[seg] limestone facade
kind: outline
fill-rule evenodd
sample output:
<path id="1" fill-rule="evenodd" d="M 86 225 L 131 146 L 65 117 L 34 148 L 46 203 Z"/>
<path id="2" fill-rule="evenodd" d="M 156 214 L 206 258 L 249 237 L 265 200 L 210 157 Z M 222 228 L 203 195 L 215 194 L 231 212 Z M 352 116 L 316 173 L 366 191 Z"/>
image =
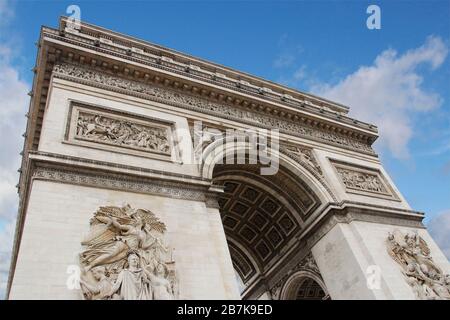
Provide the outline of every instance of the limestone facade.
<path id="1" fill-rule="evenodd" d="M 371 146 L 377 137 L 377 127 L 348 117 L 347 107 L 218 65 L 85 23 L 74 30 L 63 17 L 58 29 L 42 27 L 30 107 L 19 187 L 20 205 L 8 290 L 9 299 L 52 299 L 113 298 L 112 286 L 117 297 L 128 297 L 121 274 L 135 274 L 132 287 L 141 288 L 134 293 L 148 298 L 211 299 L 388 299 L 447 298 L 450 264 L 422 225 L 423 213 L 412 210 L 383 167 Z M 170 252 L 170 260 L 174 265 L 178 293 L 161 294 L 169 274 L 158 270 L 152 245 L 141 235 L 152 234 L 151 240 L 157 244 L 152 223 L 136 224 L 133 214 L 106 218 L 97 212 L 104 207 L 125 208 L 126 204 L 147 213 L 165 225 L 164 245 Z M 277 171 L 271 175 L 260 175 L 262 164 L 236 163 L 236 154 L 244 155 L 244 160 L 249 160 L 250 132 L 262 133 L 267 144 L 256 143 L 257 149 L 266 154 L 259 159 L 277 159 Z M 415 235 L 416 243 L 400 241 L 393 256 L 389 240 L 392 233 Z M 85 237 L 93 255 L 89 262 L 79 263 Z M 94 260 L 103 268 L 95 275 L 88 266 Z M 230 128 L 245 135 L 236 134 L 230 141 L 225 135 Z M 241 291 L 235 278 L 236 271 L 244 287 Z M 267 129 L 279 129 L 276 137 L 268 133 Z M 132 266 L 130 255 L 136 255 L 139 261 Z M 418 288 L 425 288 L 423 296 L 417 295 Z M 81 287 L 74 280 L 81 278 Z M 202 128 L 195 130 L 201 120 Z M 200 147 L 196 137 L 200 133 Z"/>

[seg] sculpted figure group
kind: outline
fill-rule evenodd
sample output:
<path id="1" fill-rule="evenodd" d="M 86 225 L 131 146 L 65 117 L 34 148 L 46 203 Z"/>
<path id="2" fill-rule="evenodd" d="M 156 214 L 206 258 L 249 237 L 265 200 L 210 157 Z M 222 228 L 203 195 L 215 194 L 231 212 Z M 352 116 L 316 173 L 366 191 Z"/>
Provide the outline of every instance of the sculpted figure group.
<path id="1" fill-rule="evenodd" d="M 80 112 L 77 122 L 77 128 L 76 137 L 78 138 L 103 142 L 118 145 L 130 146 L 158 152 L 167 153 L 171 152 L 165 129 L 149 127 L 123 120 L 114 119 L 103 116 Z"/>
<path id="2" fill-rule="evenodd" d="M 352 171 L 340 168 L 337 169 L 341 177 L 343 182 L 346 187 L 369 191 L 382 193 L 386 193 L 386 191 L 379 179 L 376 175 L 367 174 L 360 172 Z"/>
<path id="3" fill-rule="evenodd" d="M 178 285 L 175 272 L 175 265 L 171 255 L 171 251 L 164 244 L 163 237 L 166 227 L 154 214 L 147 210 L 141 209 L 134 209 L 128 205 L 121 207 L 100 207 L 91 220 L 91 227 L 89 235 L 81 244 L 86 248 L 80 255 L 80 263 L 82 267 L 82 273 L 80 281 L 82 291 L 85 298 L 91 300 L 97 299 L 156 300 L 168 300 L 176 298 L 178 291 Z"/>
<path id="4" fill-rule="evenodd" d="M 415 294 L 418 299 L 436 300 L 437 299 L 450 299 L 450 275 L 443 273 L 441 269 L 437 266 L 430 255 L 430 251 L 425 241 L 416 233 L 411 233 L 403 234 L 398 230 L 388 235 L 387 244 L 388 254 L 402 267 L 402 271 L 405 276 L 408 283 L 413 289 Z"/>
<path id="5" fill-rule="evenodd" d="M 302 161 L 308 164 L 311 168 L 315 170 L 322 176 L 322 172 L 321 168 L 314 157 L 311 150 L 310 149 L 298 147 L 298 146 L 287 145 L 283 147 L 285 148 L 285 150 L 290 154 L 298 158 Z"/>

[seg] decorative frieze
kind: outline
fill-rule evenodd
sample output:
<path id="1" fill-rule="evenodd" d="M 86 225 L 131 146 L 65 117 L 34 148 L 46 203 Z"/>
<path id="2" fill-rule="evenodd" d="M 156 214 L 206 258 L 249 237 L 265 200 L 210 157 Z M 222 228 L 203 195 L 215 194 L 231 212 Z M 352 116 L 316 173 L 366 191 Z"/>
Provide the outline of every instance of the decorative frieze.
<path id="1" fill-rule="evenodd" d="M 308 270 L 319 275 L 320 275 L 320 272 L 316 262 L 311 252 L 309 252 L 307 256 L 298 264 L 294 267 L 292 271 L 295 272 L 299 270 Z"/>
<path id="2" fill-rule="evenodd" d="M 133 154 L 170 160 L 173 154 L 173 160 L 177 160 L 177 152 L 173 152 L 175 147 L 173 143 L 172 130 L 173 123 L 161 121 L 155 119 L 134 115 L 124 114 L 117 111 L 72 102 L 69 117 L 69 126 L 66 136 L 66 142 L 68 142 L 112 151 L 125 152 Z"/>
<path id="3" fill-rule="evenodd" d="M 322 170 L 320 166 L 315 158 L 313 154 L 312 149 L 305 147 L 294 145 L 280 145 L 280 151 L 286 154 L 298 162 L 306 164 L 309 168 L 313 170 L 322 177 Z"/>
<path id="4" fill-rule="evenodd" d="M 185 57 L 180 59 L 167 52 L 163 53 L 164 49 L 160 47 L 156 48 L 150 44 L 137 48 L 135 42 L 131 42 L 116 39 L 114 35 L 108 33 L 104 34 L 98 30 L 94 33 L 90 32 L 85 33 L 83 27 L 75 32 L 70 27 L 62 38 L 59 32 L 53 29 L 47 28 L 43 28 L 46 36 L 60 40 L 72 44 L 91 49 L 129 60 L 142 63 L 160 69 L 203 81 L 220 85 L 234 91 L 246 93 L 271 101 L 281 102 L 292 107 L 298 107 L 306 108 L 315 112 L 319 112 L 328 116 L 339 114 L 345 116 L 348 112 L 349 108 L 345 106 L 312 96 L 298 92 L 292 92 L 286 95 L 285 90 L 272 86 L 268 83 L 261 85 L 261 81 L 256 82 L 242 74 L 229 70 L 224 74 L 225 70 L 220 70 L 212 65 L 207 65 L 189 57 Z M 350 121 L 351 119 L 344 116 L 344 121 Z M 76 60 L 76 56 L 71 58 Z"/>
<path id="5" fill-rule="evenodd" d="M 303 122 L 287 120 L 277 116 L 267 115 L 262 112 L 247 110 L 237 107 L 182 93 L 173 90 L 115 76 L 77 65 L 65 63 L 59 63 L 54 66 L 53 73 L 55 77 L 66 79 L 76 82 L 83 83 L 95 87 L 104 87 L 110 90 L 149 99 L 168 104 L 217 116 L 266 128 L 277 128 L 282 132 L 296 136 L 312 139 L 345 148 L 348 148 L 362 152 L 373 154 L 375 153 L 369 144 L 352 137 L 329 130 L 324 127 L 316 126 L 310 121 Z"/>
<path id="6" fill-rule="evenodd" d="M 389 234 L 386 241 L 387 250 L 390 256 L 400 265 L 403 274 L 407 282 L 413 290 L 417 299 L 424 300 L 450 300 L 450 275 L 443 272 L 436 264 L 433 260 L 430 249 L 424 239 L 419 236 L 417 232 L 413 233 L 403 233 L 396 229 L 395 231 Z"/>
<path id="7" fill-rule="evenodd" d="M 205 191 L 197 189 L 191 188 L 185 185 L 172 183 L 166 183 L 142 179 L 134 179 L 127 176 L 112 174 L 107 175 L 91 173 L 92 172 L 70 171 L 61 169 L 45 167 L 39 167 L 34 170 L 32 177 L 35 179 L 52 181 L 62 183 L 68 183 L 78 185 L 132 192 L 159 195 L 168 197 L 199 201 L 205 201 Z"/>
<path id="8" fill-rule="evenodd" d="M 345 169 L 343 168 L 337 168 L 337 172 L 338 172 L 344 184 L 347 188 L 372 192 L 380 193 L 384 193 L 384 194 L 388 193 L 386 189 L 383 185 L 377 174 L 373 174 Z"/>
<path id="9" fill-rule="evenodd" d="M 342 183 L 345 188 L 346 192 L 390 199 L 394 200 L 398 200 L 397 196 L 392 188 L 379 170 L 371 168 L 362 167 L 348 163 L 344 163 L 332 160 L 331 162 L 333 165 Z"/>
<path id="10" fill-rule="evenodd" d="M 77 120 L 76 139 L 91 141 L 121 146 L 134 148 L 140 150 L 161 153 L 170 155 L 170 146 L 167 131 L 166 129 L 144 125 L 121 119 L 116 119 L 112 117 L 99 114 L 94 112 L 79 111 Z"/>

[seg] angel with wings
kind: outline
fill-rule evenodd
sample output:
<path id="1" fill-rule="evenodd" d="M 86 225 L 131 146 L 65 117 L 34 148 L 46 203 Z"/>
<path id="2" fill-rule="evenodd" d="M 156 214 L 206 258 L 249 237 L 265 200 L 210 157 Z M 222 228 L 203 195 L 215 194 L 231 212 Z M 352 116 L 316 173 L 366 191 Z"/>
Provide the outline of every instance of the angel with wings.
<path id="1" fill-rule="evenodd" d="M 83 268 L 81 279 L 81 288 L 85 299 L 167 299 L 175 297 L 178 293 L 178 284 L 173 260 L 168 261 L 167 257 L 171 251 L 164 243 L 163 238 L 166 228 L 165 224 L 158 219 L 151 211 L 144 209 L 133 209 L 129 204 L 121 207 L 111 206 L 101 207 L 95 212 L 90 222 L 91 227 L 88 235 L 82 243 L 84 249 L 80 255 L 80 262 Z"/>
<path id="2" fill-rule="evenodd" d="M 152 232 L 162 234 L 165 230 L 165 225 L 156 218 L 154 214 L 147 210 L 141 209 L 134 210 L 129 205 L 122 207 L 102 207 L 94 214 L 94 218 L 91 221 L 91 232 L 88 237 L 81 243 L 88 248 L 81 255 L 81 259 L 85 267 L 86 272 L 97 266 L 108 264 L 112 264 L 125 259 L 130 251 L 139 252 L 146 251 L 154 242 L 157 237 L 151 234 Z"/>

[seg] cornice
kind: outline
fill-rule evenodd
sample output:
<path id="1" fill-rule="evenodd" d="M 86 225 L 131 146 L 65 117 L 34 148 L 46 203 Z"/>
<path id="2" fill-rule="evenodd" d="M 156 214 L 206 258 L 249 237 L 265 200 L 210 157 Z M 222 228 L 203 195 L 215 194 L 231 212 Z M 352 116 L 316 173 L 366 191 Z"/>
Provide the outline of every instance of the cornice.
<path id="1" fill-rule="evenodd" d="M 200 77 L 193 71 L 183 68 L 177 68 L 173 69 L 168 67 L 168 62 L 163 60 L 150 62 L 108 49 L 90 44 L 90 45 L 68 38 L 70 34 L 63 37 L 53 34 L 46 34 L 46 41 L 56 41 L 52 44 L 61 46 L 56 50 L 58 57 L 63 57 L 66 61 L 73 62 L 88 63 L 93 67 L 98 67 L 104 70 L 110 70 L 115 74 L 121 74 L 128 78 L 139 80 L 151 81 L 172 87 L 181 89 L 185 92 L 197 94 L 219 101 L 223 101 L 241 107 L 255 110 L 268 111 L 275 115 L 280 115 L 286 118 L 297 120 L 299 114 L 310 117 L 317 121 L 327 121 L 362 136 L 366 135 L 371 144 L 377 137 L 377 130 L 376 126 L 353 119 L 340 112 L 332 111 L 328 108 L 315 106 L 305 100 L 292 99 L 285 96 L 275 97 L 263 90 L 245 90 L 242 84 L 232 84 L 216 76 Z M 87 52 L 88 49 L 100 55 L 93 58 L 89 56 L 93 52 Z M 124 64 L 123 58 L 136 64 Z M 76 47 L 63 47 L 62 44 L 71 44 Z"/>
<path id="2" fill-rule="evenodd" d="M 177 181 L 179 182 L 151 179 L 153 178 L 137 177 L 132 175 L 93 170 L 81 167 L 57 165 L 50 163 L 37 162 L 31 174 L 32 180 L 39 180 L 50 181 L 59 183 L 68 184 L 129 192 L 147 194 L 187 200 L 204 202 L 206 198 L 205 194 L 209 194 L 209 186 L 196 186 L 185 182 Z"/>
<path id="3" fill-rule="evenodd" d="M 37 44 L 38 50 L 36 65 L 32 70 L 35 74 L 29 110 L 25 144 L 23 154 L 25 159 L 29 150 L 37 150 L 54 64 L 63 60 L 89 65 L 94 68 L 103 72 L 107 71 L 125 78 L 177 90 L 184 95 L 188 94 L 223 105 L 239 109 L 243 112 L 256 112 L 272 118 L 295 123 L 301 127 L 303 124 L 333 131 L 340 135 L 349 136 L 350 140 L 341 141 L 337 146 L 346 149 L 353 139 L 369 147 L 361 152 L 376 156 L 370 146 L 377 138 L 376 127 L 345 116 L 347 108 L 331 111 L 327 107 L 314 105 L 312 102 L 308 103 L 308 95 L 298 92 L 301 97 L 297 98 L 276 94 L 261 87 L 249 85 L 241 77 L 229 79 L 217 73 L 218 68 L 224 68 L 233 74 L 245 76 L 258 81 L 262 80 L 192 57 L 171 51 L 171 50 L 128 37 L 97 27 L 83 23 L 81 31 L 66 29 L 63 17 L 59 30 L 43 27 Z M 205 73 L 190 63 L 195 60 L 202 63 L 208 68 L 214 67 L 214 72 L 209 71 Z M 168 59 L 162 53 L 172 52 L 176 57 L 182 57 L 183 62 Z M 311 101 L 328 102 L 314 96 Z M 143 59 L 142 54 L 146 52 L 147 59 Z M 137 43 L 142 46 L 140 50 L 136 47 Z M 231 90 L 237 94 L 230 94 Z"/>
<path id="4" fill-rule="evenodd" d="M 127 52 L 130 56 L 137 55 L 159 58 L 167 62 L 173 63 L 174 67 L 181 70 L 188 69 L 194 70 L 200 73 L 207 73 L 208 77 L 215 74 L 219 78 L 227 79 L 228 81 L 237 82 L 250 88 L 260 88 L 266 92 L 271 92 L 275 95 L 290 93 L 294 96 L 309 100 L 313 104 L 319 106 L 326 106 L 344 114 L 348 112 L 349 108 L 341 104 L 330 101 L 313 95 L 298 91 L 264 79 L 214 63 L 183 53 L 139 39 L 84 22 L 80 23 L 80 27 L 76 29 L 71 28 L 66 17 L 61 17 L 59 27 L 59 33 L 74 33 L 85 39 L 96 40 L 102 44 L 107 44 L 119 51 L 122 49 L 131 52 Z"/>
<path id="5" fill-rule="evenodd" d="M 63 17 L 59 30 L 44 27 L 42 33 L 46 38 L 65 43 L 69 45 L 107 55 L 115 60 L 128 60 L 176 77 L 182 76 L 187 79 L 200 81 L 204 84 L 209 84 L 228 89 L 240 95 L 244 94 L 253 96 L 256 100 L 265 99 L 269 104 L 276 103 L 283 106 L 313 113 L 321 117 L 326 117 L 354 127 L 365 130 L 376 135 L 376 126 L 353 119 L 346 116 L 348 108 L 321 98 L 303 93 L 260 79 L 214 64 L 158 46 L 118 34 L 114 32 L 83 23 L 80 30 L 65 28 L 65 21 Z M 235 74 L 234 78 L 216 71 L 221 68 Z M 249 76 L 249 80 L 256 79 L 258 83 L 254 85 L 242 79 Z M 295 97 L 286 93 L 287 91 L 298 94 Z M 233 97 L 225 96 L 225 100 L 234 99 Z M 202 66 L 192 64 L 193 61 L 198 62 Z M 272 83 L 273 90 L 266 86 Z M 245 104 L 241 96 L 239 102 Z M 130 74 L 137 71 L 129 69 Z M 182 61 L 175 61 L 176 56 Z M 145 76 L 144 71 L 140 71 L 141 75 Z M 121 68 L 117 64 L 115 68 Z M 72 54 L 73 59 L 77 57 Z"/>
<path id="6" fill-rule="evenodd" d="M 165 171 L 134 166 L 111 162 L 78 157 L 48 152 L 38 151 L 29 151 L 29 159 L 35 161 L 43 161 L 55 163 L 62 163 L 68 165 L 81 166 L 88 167 L 94 170 L 107 170 L 114 172 L 143 177 L 165 180 L 175 182 L 180 182 L 190 184 L 195 184 L 209 187 L 211 184 L 211 180 L 202 177 Z"/>
<path id="7" fill-rule="evenodd" d="M 354 221 L 392 225 L 416 228 L 425 228 L 423 223 L 424 213 L 407 209 L 403 209 L 387 206 L 376 205 L 346 200 L 339 203 L 330 203 L 324 208 L 320 217 L 317 217 L 314 223 L 309 224 L 299 236 L 300 240 L 306 239 L 309 248 L 311 248 L 338 223 L 343 223 L 348 224 Z"/>
<path id="8" fill-rule="evenodd" d="M 115 74 L 104 69 L 102 70 L 85 64 L 81 65 L 77 63 L 57 62 L 53 72 L 53 77 L 71 81 L 93 87 L 133 96 L 190 110 L 260 127 L 269 129 L 276 128 L 284 133 L 316 141 L 346 149 L 355 150 L 369 155 L 376 156 L 370 145 L 370 136 L 335 125 L 300 115 L 289 118 L 276 112 L 272 109 L 244 108 L 223 101 L 212 101 L 200 94 L 196 95 L 161 83 L 160 79 L 155 82 L 148 82 Z"/>

